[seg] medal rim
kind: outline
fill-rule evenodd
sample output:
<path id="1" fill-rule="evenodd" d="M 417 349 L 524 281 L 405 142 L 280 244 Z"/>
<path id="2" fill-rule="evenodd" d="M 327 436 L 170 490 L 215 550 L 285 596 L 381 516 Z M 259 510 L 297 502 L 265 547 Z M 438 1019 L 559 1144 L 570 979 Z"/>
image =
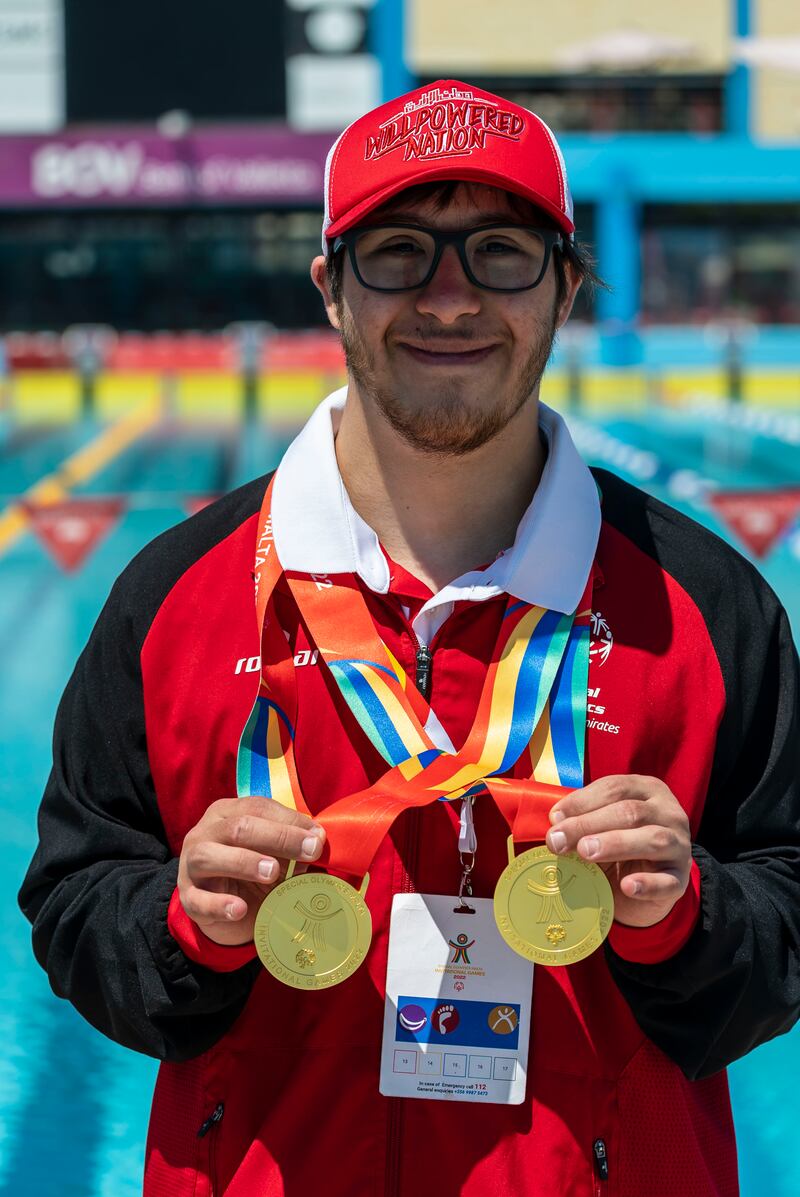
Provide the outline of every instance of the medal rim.
<path id="1" fill-rule="evenodd" d="M 614 911 L 613 891 L 607 877 L 598 864 L 582 859 L 575 851 L 556 856 L 546 845 L 539 845 L 522 853 L 506 866 L 497 881 L 493 902 L 494 915 L 500 934 L 513 951 L 537 964 L 557 967 L 577 963 L 591 955 L 606 939 L 613 923 Z M 532 865 L 548 859 L 558 862 L 570 861 L 578 865 L 592 880 L 598 890 L 598 925 L 577 944 L 568 949 L 546 948 L 534 943 L 528 936 L 521 934 L 511 920 L 509 909 L 509 899 L 512 886 L 520 874 Z M 511 935 L 501 922 L 501 916 L 505 918 L 512 929 Z M 607 925 L 603 927 L 603 914 L 607 914 Z M 565 959 L 567 953 L 571 958 Z"/>
<path id="2" fill-rule="evenodd" d="M 254 926 L 254 941 L 258 957 L 264 967 L 276 980 L 293 988 L 313 990 L 330 988 L 348 979 L 364 962 L 372 940 L 372 917 L 361 892 L 341 878 L 323 872 L 295 874 L 278 884 L 265 898 L 257 914 Z M 348 957 L 334 969 L 324 973 L 301 973 L 287 965 L 269 947 L 269 928 L 279 902 L 288 889 L 303 890 L 312 885 L 332 888 L 349 907 L 355 917 L 356 933 Z M 263 949 L 259 941 L 259 935 L 266 945 Z"/>

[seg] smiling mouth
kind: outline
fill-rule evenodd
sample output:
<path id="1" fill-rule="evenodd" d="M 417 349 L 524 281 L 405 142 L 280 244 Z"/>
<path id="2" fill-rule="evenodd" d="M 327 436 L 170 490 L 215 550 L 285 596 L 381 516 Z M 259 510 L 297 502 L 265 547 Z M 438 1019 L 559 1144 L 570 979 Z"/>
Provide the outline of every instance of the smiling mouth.
<path id="1" fill-rule="evenodd" d="M 476 364 L 486 359 L 498 347 L 494 344 L 474 349 L 426 349 L 406 343 L 400 342 L 399 347 L 414 359 L 427 365 L 438 366 L 454 366 Z"/>

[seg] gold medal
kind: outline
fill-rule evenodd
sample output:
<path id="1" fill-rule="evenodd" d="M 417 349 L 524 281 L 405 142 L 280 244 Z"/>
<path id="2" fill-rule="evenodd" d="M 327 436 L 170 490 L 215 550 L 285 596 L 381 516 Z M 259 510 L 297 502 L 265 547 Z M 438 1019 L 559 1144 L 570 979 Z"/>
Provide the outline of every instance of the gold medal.
<path id="1" fill-rule="evenodd" d="M 573 852 L 557 857 L 544 845 L 529 850 L 515 858 L 513 838 L 509 838 L 509 863 L 499 878 L 494 895 L 494 916 L 502 936 L 514 951 L 535 963 L 553 966 L 572 964 L 590 955 L 606 938 L 613 920 L 613 893 L 604 872 L 596 864 L 585 861 Z"/>
<path id="2" fill-rule="evenodd" d="M 294 862 L 290 862 L 286 879 L 267 896 L 256 916 L 254 938 L 259 957 L 267 970 L 284 984 L 301 989 L 323 989 L 340 983 L 352 974 L 364 960 L 372 938 L 372 917 L 364 900 L 368 879 L 366 874 L 360 892 L 338 877 L 323 873 L 307 873 L 293 876 Z"/>

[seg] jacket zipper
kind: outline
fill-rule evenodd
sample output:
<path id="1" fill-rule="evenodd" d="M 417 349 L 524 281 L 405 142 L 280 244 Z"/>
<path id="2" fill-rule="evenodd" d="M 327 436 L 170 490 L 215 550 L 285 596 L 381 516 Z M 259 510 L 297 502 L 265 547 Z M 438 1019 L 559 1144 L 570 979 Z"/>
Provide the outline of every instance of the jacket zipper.
<path id="1" fill-rule="evenodd" d="M 406 843 L 405 859 L 408 864 L 404 866 L 401 881 L 401 891 L 405 893 L 412 891 L 411 875 L 415 870 L 418 846 L 418 824 L 419 810 L 411 810 L 409 814 Z M 415 684 L 426 701 L 430 695 L 432 679 L 432 653 L 429 647 L 420 643 L 415 637 L 416 646 L 415 653 Z"/>
<path id="2" fill-rule="evenodd" d="M 415 870 L 418 847 L 418 834 L 419 810 L 411 810 L 409 814 L 404 857 L 406 862 L 401 875 L 401 892 L 407 893 L 413 890 L 411 876 Z M 415 684 L 426 701 L 430 695 L 432 680 L 432 653 L 429 647 L 420 643 L 414 635 L 415 645 Z"/>
<path id="3" fill-rule="evenodd" d="M 220 1123 L 224 1114 L 224 1103 L 220 1102 L 202 1124 L 198 1130 L 197 1139 L 203 1139 Z M 215 1171 L 216 1141 L 217 1137 L 215 1133 L 209 1141 L 208 1156 L 209 1197 L 214 1197 L 215 1184 L 216 1178 Z"/>
<path id="4" fill-rule="evenodd" d="M 415 682 L 423 697 L 427 700 L 430 694 L 432 675 L 432 654 L 428 646 L 420 644 L 417 640 L 415 663 Z"/>
<path id="5" fill-rule="evenodd" d="M 397 1197 L 400 1193 L 400 1163 L 403 1111 L 398 1098 L 392 1098 L 387 1121 L 387 1162 L 385 1187 L 386 1197 Z M 408 813 L 407 829 L 403 857 L 405 863 L 401 872 L 400 893 L 410 893 L 413 889 L 411 878 L 415 868 L 418 849 L 419 811 L 414 809 Z M 415 684 L 424 698 L 429 699 L 432 679 L 432 654 L 429 647 L 420 643 L 412 632 L 415 643 Z"/>
<path id="6" fill-rule="evenodd" d="M 608 1155 L 605 1140 L 597 1137 L 593 1144 L 594 1172 L 595 1179 L 594 1184 L 595 1197 L 602 1197 L 607 1191 L 607 1184 L 609 1176 Z"/>

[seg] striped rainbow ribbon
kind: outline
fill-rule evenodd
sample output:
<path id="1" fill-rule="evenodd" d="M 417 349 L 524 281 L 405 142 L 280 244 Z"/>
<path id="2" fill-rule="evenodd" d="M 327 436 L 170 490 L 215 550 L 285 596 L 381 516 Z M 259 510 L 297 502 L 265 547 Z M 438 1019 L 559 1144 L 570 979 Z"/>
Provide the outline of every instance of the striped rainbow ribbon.
<path id="1" fill-rule="evenodd" d="M 534 779 L 572 787 L 582 785 L 589 629 L 569 616 L 510 600 L 487 673 L 474 724 L 462 749 L 454 755 L 435 748 L 423 725 L 427 706 L 383 641 L 387 664 L 362 659 L 342 658 L 325 660 L 346 704 L 376 750 L 403 780 L 413 780 L 450 800 L 481 790 L 481 778 L 507 773 L 528 748 Z M 237 768 L 238 792 L 264 794 L 297 809 L 305 809 L 297 779 L 293 748 L 296 711 L 278 705 L 267 684 L 265 671 L 258 697 L 242 736 Z M 290 683 L 283 693 L 293 697 L 295 687 Z M 411 705 L 411 694 L 422 700 Z"/>
<path id="2" fill-rule="evenodd" d="M 533 780 L 574 788 L 583 784 L 589 645 L 588 610 L 584 609 L 592 591 L 590 577 L 577 615 L 567 615 L 509 598 L 482 690 L 474 722 L 462 748 L 455 755 L 436 748 L 426 729 L 430 707 L 377 632 L 356 581 L 348 576 L 337 579 L 289 575 L 287 580 L 311 636 L 353 716 L 391 769 L 380 782 L 414 782 L 443 798 L 453 799 L 482 790 L 481 779 L 509 772 L 527 749 Z M 291 808 L 308 811 L 298 782 L 294 749 L 297 696 L 293 662 L 283 632 L 267 605 L 282 574 L 272 538 L 270 483 L 262 505 L 256 554 L 256 608 L 262 627 L 262 669 L 258 695 L 241 737 L 237 761 L 237 793 L 266 795 Z M 320 647 L 330 641 L 339 644 L 337 651 Z"/>

